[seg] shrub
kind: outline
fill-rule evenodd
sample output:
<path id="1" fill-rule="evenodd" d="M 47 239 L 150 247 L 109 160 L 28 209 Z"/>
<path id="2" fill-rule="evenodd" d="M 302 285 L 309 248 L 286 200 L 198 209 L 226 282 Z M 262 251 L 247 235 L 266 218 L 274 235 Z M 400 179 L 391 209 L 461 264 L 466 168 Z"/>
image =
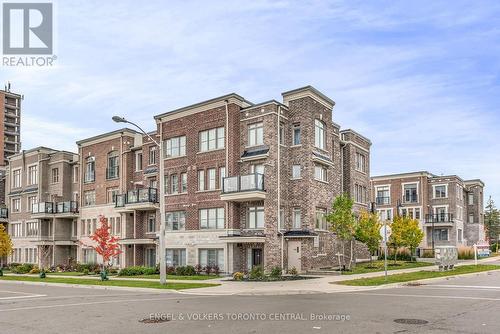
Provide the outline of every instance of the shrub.
<path id="1" fill-rule="evenodd" d="M 237 281 L 242 281 L 244 277 L 244 274 L 240 272 L 235 272 L 233 275 L 233 279 Z"/>
<path id="2" fill-rule="evenodd" d="M 182 266 L 177 266 L 175 270 L 175 274 L 179 276 L 183 276 L 186 275 L 186 267 Z"/>
<path id="3" fill-rule="evenodd" d="M 288 274 L 292 275 L 293 276 L 298 276 L 298 272 L 296 268 L 294 267 L 288 270 Z"/>
<path id="4" fill-rule="evenodd" d="M 262 267 L 260 266 L 257 266 L 253 267 L 249 274 L 249 278 L 253 280 L 260 280 L 264 277 L 264 273 Z"/>
<path id="5" fill-rule="evenodd" d="M 490 245 L 490 251 L 492 252 L 496 252 L 498 247 L 499 250 L 500 248 L 500 244 L 496 243 L 494 243 Z"/>
<path id="6" fill-rule="evenodd" d="M 219 265 L 218 267 L 217 265 L 213 267 L 212 270 L 213 273 L 218 276 L 220 274 L 220 270 Z"/>
<path id="7" fill-rule="evenodd" d="M 207 275 L 211 275 L 210 274 L 212 271 L 212 266 L 208 265 L 204 267 L 203 270 Z"/>
<path id="8" fill-rule="evenodd" d="M 177 272 L 176 271 L 175 267 L 171 266 L 167 266 L 166 269 L 167 276 L 168 275 L 173 275 Z"/>
<path id="9" fill-rule="evenodd" d="M 424 249 L 426 250 L 422 250 L 420 256 L 423 258 L 434 258 L 434 253 L 432 249 Z"/>
<path id="10" fill-rule="evenodd" d="M 196 275 L 200 275 L 203 270 L 203 268 L 200 264 L 196 264 L 198 265 L 194 266 L 194 268 Z"/>
<path id="11" fill-rule="evenodd" d="M 411 261 L 412 259 L 411 255 L 409 250 L 405 248 L 399 248 L 396 255 L 396 251 L 392 248 L 389 248 L 387 253 L 387 259 L 390 260 L 394 260 L 396 256 L 396 260 L 401 261 Z M 384 259 L 384 252 L 382 251 L 377 259 L 382 260 Z"/>
<path id="12" fill-rule="evenodd" d="M 81 271 L 83 274 L 84 275 L 89 275 L 89 270 L 86 268 Z"/>
<path id="13" fill-rule="evenodd" d="M 145 269 L 144 267 L 143 274 L 146 275 L 152 275 L 157 274 L 156 268 L 154 267 L 146 267 Z"/>
<path id="14" fill-rule="evenodd" d="M 118 276 L 133 276 L 144 275 L 146 270 L 150 268 L 149 267 L 137 266 L 130 266 L 132 267 L 127 267 L 120 270 L 118 274 Z"/>
<path id="15" fill-rule="evenodd" d="M 458 250 L 458 259 L 462 260 L 473 259 L 474 259 L 474 249 L 471 247 L 459 247 Z"/>
<path id="16" fill-rule="evenodd" d="M 38 274 L 40 273 L 40 269 L 36 266 L 28 272 L 30 273 L 28 274 Z"/>
<path id="17" fill-rule="evenodd" d="M 16 274 L 26 274 L 30 272 L 34 267 L 34 265 L 29 263 L 25 263 L 14 267 L 11 267 L 11 271 Z"/>
<path id="18" fill-rule="evenodd" d="M 187 276 L 191 276 L 195 275 L 196 272 L 194 267 L 190 265 L 189 265 L 185 267 L 185 275 Z"/>
<path id="19" fill-rule="evenodd" d="M 282 268 L 278 266 L 272 268 L 270 273 L 270 277 L 275 278 L 280 278 L 282 275 Z"/>
<path id="20" fill-rule="evenodd" d="M 80 263 L 77 263 L 75 267 L 73 269 L 78 272 L 84 272 L 85 268 L 88 272 L 95 272 L 99 269 L 99 265 L 95 263 L 88 263 L 84 264 Z"/>

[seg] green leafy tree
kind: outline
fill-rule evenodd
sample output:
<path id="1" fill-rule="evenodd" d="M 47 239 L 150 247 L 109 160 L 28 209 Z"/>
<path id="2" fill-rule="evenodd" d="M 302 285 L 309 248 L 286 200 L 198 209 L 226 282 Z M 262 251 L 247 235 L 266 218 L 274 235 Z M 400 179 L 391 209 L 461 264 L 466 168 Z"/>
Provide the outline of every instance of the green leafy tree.
<path id="1" fill-rule="evenodd" d="M 423 232 L 420 228 L 417 220 L 407 217 L 403 217 L 402 219 L 404 223 L 404 228 L 401 235 L 403 246 L 410 248 L 411 261 L 413 258 L 414 251 L 421 242 L 424 236 Z"/>
<path id="2" fill-rule="evenodd" d="M 4 225 L 0 223 L 0 276 L 4 275 L 3 274 L 2 267 L 3 269 L 3 263 L 2 261 L 3 257 L 9 256 L 12 252 L 13 248 L 13 245 L 10 237 L 6 230 Z"/>
<path id="3" fill-rule="evenodd" d="M 404 246 L 403 233 L 404 235 L 405 224 L 404 217 L 399 216 L 395 216 L 391 225 L 390 224 L 391 230 L 391 234 L 388 241 L 388 245 L 394 249 L 394 261 L 396 264 L 397 260 L 397 256 L 398 250 L 399 248 Z"/>
<path id="4" fill-rule="evenodd" d="M 355 239 L 367 245 L 371 255 L 373 255 L 378 249 L 380 245 L 380 242 L 382 239 L 380 232 L 381 225 L 378 218 L 376 214 L 363 211 L 360 216 L 355 232 Z M 371 256 L 370 259 L 371 262 Z"/>
<path id="5" fill-rule="evenodd" d="M 487 202 L 484 219 L 487 237 L 490 242 L 498 242 L 500 233 L 500 213 L 496 207 L 493 200 L 490 196 Z"/>
<path id="6" fill-rule="evenodd" d="M 348 269 L 351 269 L 353 262 L 353 247 L 357 221 L 352 211 L 353 205 L 353 199 L 347 194 L 343 194 L 336 197 L 332 205 L 332 212 L 327 216 L 327 220 L 330 225 L 330 230 L 335 233 L 341 242 L 342 248 L 342 253 L 345 259 L 345 244 L 349 241 L 351 250 L 349 260 Z M 339 258 L 339 266 L 342 267 L 342 266 Z"/>

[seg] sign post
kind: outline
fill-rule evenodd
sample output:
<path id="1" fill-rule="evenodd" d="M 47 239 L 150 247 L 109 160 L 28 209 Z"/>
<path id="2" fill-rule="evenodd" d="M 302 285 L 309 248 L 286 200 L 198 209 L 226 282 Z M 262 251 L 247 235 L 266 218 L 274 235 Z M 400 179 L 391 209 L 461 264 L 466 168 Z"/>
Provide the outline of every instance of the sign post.
<path id="1" fill-rule="evenodd" d="M 384 252 L 384 265 L 385 277 L 385 281 L 387 281 L 387 243 L 392 231 L 390 227 L 388 225 L 387 227 L 387 222 L 388 221 L 384 220 L 384 224 L 381 228 L 380 230 L 380 234 L 383 240 Z"/>

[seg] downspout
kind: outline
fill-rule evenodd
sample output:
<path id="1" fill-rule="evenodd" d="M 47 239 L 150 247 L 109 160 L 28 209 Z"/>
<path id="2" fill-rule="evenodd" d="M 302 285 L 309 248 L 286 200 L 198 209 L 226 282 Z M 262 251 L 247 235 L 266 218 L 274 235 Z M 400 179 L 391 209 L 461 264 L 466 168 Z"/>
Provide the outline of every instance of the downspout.
<path id="1" fill-rule="evenodd" d="M 281 107 L 282 106 L 278 105 L 277 111 L 277 129 L 278 133 L 277 140 L 277 203 L 278 203 L 277 207 L 278 229 L 278 233 L 280 229 L 280 217 L 281 205 L 280 182 L 281 184 L 280 175 L 281 177 L 280 168 L 280 149 L 281 151 L 280 142 L 280 119 Z M 282 231 L 281 236 L 281 268 L 283 271 L 284 267 L 284 235 Z"/>

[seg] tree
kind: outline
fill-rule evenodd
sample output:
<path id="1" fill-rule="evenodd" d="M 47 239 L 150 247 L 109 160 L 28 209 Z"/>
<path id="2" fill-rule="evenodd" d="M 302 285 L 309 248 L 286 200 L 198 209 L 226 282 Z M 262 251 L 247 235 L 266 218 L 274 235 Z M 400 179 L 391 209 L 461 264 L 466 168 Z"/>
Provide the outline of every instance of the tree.
<path id="1" fill-rule="evenodd" d="M 3 264 L 3 260 L 2 262 L 3 257 L 7 257 L 8 256 L 12 253 L 13 249 L 13 245 L 10 237 L 6 230 L 4 225 L 0 223 L 0 276 L 3 276 L 3 270 L 2 272 Z"/>
<path id="2" fill-rule="evenodd" d="M 107 280 L 106 270 L 106 266 L 108 266 L 111 259 L 116 257 L 122 252 L 119 247 L 119 238 L 115 237 L 110 234 L 110 226 L 108 223 L 106 218 L 100 214 L 99 219 L 100 226 L 96 229 L 91 237 L 94 242 L 93 244 L 87 245 L 91 247 L 95 250 L 97 254 L 101 255 L 102 259 L 102 263 L 101 280 Z"/>
<path id="3" fill-rule="evenodd" d="M 404 246 L 403 236 L 403 232 L 405 228 L 405 224 L 404 217 L 402 217 L 398 215 L 399 216 L 395 216 L 391 225 L 391 234 L 389 238 L 388 243 L 394 250 L 394 261 L 396 264 L 397 260 L 397 253 L 399 248 Z"/>
<path id="4" fill-rule="evenodd" d="M 376 214 L 363 211 L 356 226 L 355 235 L 355 239 L 367 245 L 371 255 L 373 255 L 378 249 L 380 245 L 381 238 L 380 231 L 381 225 L 378 218 Z M 371 262 L 371 256 L 370 259 Z"/>
<path id="5" fill-rule="evenodd" d="M 402 232 L 401 239 L 402 237 L 403 246 L 410 248 L 410 252 L 411 260 L 413 260 L 414 251 L 418 246 L 421 242 L 424 236 L 424 232 L 420 229 L 418 221 L 408 217 L 403 217 L 404 224 L 404 228 Z"/>
<path id="6" fill-rule="evenodd" d="M 493 200 L 490 196 L 487 202 L 485 213 L 484 220 L 486 231 L 487 239 L 491 242 L 495 241 L 498 242 L 500 234 L 500 212 L 496 209 L 495 204 Z"/>
<path id="7" fill-rule="evenodd" d="M 332 205 L 332 212 L 327 217 L 327 221 L 330 225 L 330 230 L 335 233 L 341 242 L 342 246 L 342 253 L 345 259 L 345 243 L 350 241 L 350 247 L 351 249 L 348 269 L 351 269 L 353 261 L 353 245 L 357 221 L 352 211 L 353 203 L 353 199 L 347 194 L 343 194 L 336 197 Z M 339 266 L 342 266 L 339 258 Z"/>

